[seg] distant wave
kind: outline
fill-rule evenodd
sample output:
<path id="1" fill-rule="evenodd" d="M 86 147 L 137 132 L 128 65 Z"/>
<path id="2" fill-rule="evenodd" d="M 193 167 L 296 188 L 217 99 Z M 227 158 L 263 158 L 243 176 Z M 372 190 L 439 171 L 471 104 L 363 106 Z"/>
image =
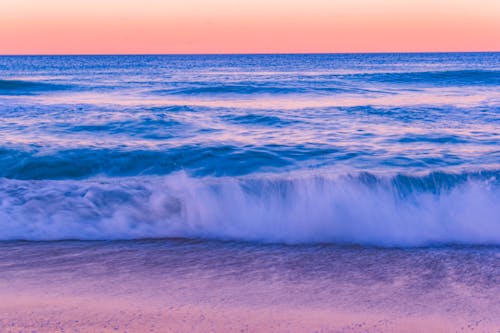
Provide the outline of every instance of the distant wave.
<path id="1" fill-rule="evenodd" d="M 345 75 L 344 78 L 358 79 L 377 82 L 403 84 L 420 84 L 456 86 L 469 85 L 500 85 L 500 70 L 445 70 L 443 71 L 427 71 L 405 72 L 397 72 L 375 73 L 359 74 Z"/>
<path id="2" fill-rule="evenodd" d="M 33 81 L 13 80 L 0 80 L 0 95 L 29 95 L 38 93 L 46 91 L 51 91 L 68 89 L 70 87 L 64 85 Z"/>
<path id="3" fill-rule="evenodd" d="M 182 237 L 262 242 L 299 243 L 344 243 L 383 246 L 416 246 L 450 244 L 500 245 L 500 171 L 471 173 L 433 173 L 422 176 L 399 175 L 390 177 L 380 177 L 369 173 L 334 177 L 289 175 L 234 178 L 192 178 L 180 173 L 164 177 L 121 178 L 79 181 L 25 181 L 0 179 L 0 240 L 59 240 L 66 239 L 99 240 Z"/>
<path id="4" fill-rule="evenodd" d="M 272 115 L 258 114 L 248 113 L 250 114 L 235 114 L 225 115 L 220 118 L 231 123 L 246 125 L 268 126 L 277 128 L 286 126 L 292 124 L 296 123 L 297 121 L 290 120 L 280 117 Z"/>
<path id="5" fill-rule="evenodd" d="M 225 83 L 214 83 L 199 84 L 199 86 L 163 89 L 152 91 L 153 94 L 168 95 L 207 95 L 209 96 L 227 94 L 228 95 L 284 95 L 288 94 L 325 93 L 331 94 L 334 93 L 365 93 L 369 91 L 357 88 L 327 86 L 323 86 L 317 82 L 315 85 L 306 85 L 288 86 L 282 83 L 278 86 L 262 85 L 257 85 L 254 83 L 241 83 L 237 84 Z"/>
<path id="6" fill-rule="evenodd" d="M 288 81 L 276 81 L 273 86 L 267 82 L 263 83 L 253 82 L 199 82 L 195 84 L 191 82 L 185 86 L 181 83 L 171 83 L 171 88 L 152 90 L 151 94 L 168 95 L 205 95 L 209 96 L 228 95 L 277 95 L 300 94 L 339 94 L 343 93 L 354 94 L 379 93 L 388 94 L 392 92 L 379 88 L 359 86 L 359 82 L 366 82 L 415 85 L 436 86 L 467 86 L 484 85 L 491 86 L 500 85 L 500 70 L 442 70 L 440 71 L 420 71 L 343 74 L 317 75 L 314 80 L 301 80 L 298 76 L 296 84 L 292 84 Z"/>

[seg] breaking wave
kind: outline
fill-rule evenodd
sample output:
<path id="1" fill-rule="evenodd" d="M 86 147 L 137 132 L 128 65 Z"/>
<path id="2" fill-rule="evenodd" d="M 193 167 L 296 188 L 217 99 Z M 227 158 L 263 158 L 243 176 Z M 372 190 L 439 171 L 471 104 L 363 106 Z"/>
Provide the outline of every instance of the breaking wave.
<path id="1" fill-rule="evenodd" d="M 194 178 L 182 173 L 156 177 L 108 178 L 79 181 L 72 180 L 50 181 L 0 179 L 0 240 L 104 240 L 178 237 L 295 244 L 308 243 L 338 243 L 383 246 L 419 246 L 449 244 L 500 245 L 500 180 L 498 171 L 472 173 L 433 173 L 421 176 L 396 175 L 392 176 L 378 176 L 367 173 L 340 176 L 266 175 L 248 177 Z"/>

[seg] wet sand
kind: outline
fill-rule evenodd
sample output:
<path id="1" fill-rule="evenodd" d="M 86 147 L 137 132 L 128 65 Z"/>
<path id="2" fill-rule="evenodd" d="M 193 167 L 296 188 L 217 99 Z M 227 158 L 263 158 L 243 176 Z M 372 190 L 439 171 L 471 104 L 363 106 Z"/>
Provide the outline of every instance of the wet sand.
<path id="1" fill-rule="evenodd" d="M 452 320 L 438 316 L 391 317 L 384 314 L 343 312 L 338 309 L 291 309 L 286 306 L 278 306 L 257 308 L 253 307 L 232 307 L 188 304 L 173 306 L 167 301 L 161 306 L 123 302 L 118 300 L 104 300 L 100 297 L 74 297 L 56 298 L 40 296 L 32 296 L 20 297 L 16 295 L 4 297 L 0 308 L 1 313 L 0 328 L 1 332 L 224 332 L 456 332 L 459 324 L 461 331 L 477 330 L 485 332 L 489 324 L 467 322 L 460 319 Z"/>
<path id="2" fill-rule="evenodd" d="M 146 241 L 142 242 L 106 242 L 0 243 L 0 332 L 500 332 L 500 252 L 498 248 L 387 249 L 326 246 L 276 246 L 211 242 L 167 241 Z"/>

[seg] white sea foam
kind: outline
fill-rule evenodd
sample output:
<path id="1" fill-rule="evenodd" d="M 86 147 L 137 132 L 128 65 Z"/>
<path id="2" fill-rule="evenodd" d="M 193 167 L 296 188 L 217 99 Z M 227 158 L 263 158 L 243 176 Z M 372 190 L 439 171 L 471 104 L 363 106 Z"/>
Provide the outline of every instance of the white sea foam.
<path id="1" fill-rule="evenodd" d="M 496 181 L 466 179 L 456 183 L 437 182 L 427 179 L 425 184 L 420 180 L 413 184 L 393 178 L 374 178 L 368 181 L 356 176 L 333 177 L 277 176 L 263 176 L 251 178 L 195 178 L 180 173 L 162 177 L 144 177 L 75 181 L 38 181 L 0 180 L 0 240 L 59 240 L 63 239 L 100 240 L 182 237 L 264 242 L 305 243 L 349 243 L 384 246 L 416 246 L 438 244 L 500 245 L 500 189 Z"/>

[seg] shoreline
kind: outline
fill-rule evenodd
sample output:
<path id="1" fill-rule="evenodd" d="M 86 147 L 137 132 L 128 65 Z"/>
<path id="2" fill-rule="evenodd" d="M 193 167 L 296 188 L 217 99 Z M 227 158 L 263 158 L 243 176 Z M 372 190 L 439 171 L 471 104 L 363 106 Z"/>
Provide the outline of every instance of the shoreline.
<path id="1" fill-rule="evenodd" d="M 409 332 L 496 332 L 500 322 L 496 315 L 500 305 L 495 296 L 500 292 L 498 283 L 500 254 L 497 248 L 394 249 L 288 246 L 270 246 L 209 242 L 144 241 L 140 242 L 82 242 L 1 244 L 0 259 L 0 332 L 204 332 Z"/>

